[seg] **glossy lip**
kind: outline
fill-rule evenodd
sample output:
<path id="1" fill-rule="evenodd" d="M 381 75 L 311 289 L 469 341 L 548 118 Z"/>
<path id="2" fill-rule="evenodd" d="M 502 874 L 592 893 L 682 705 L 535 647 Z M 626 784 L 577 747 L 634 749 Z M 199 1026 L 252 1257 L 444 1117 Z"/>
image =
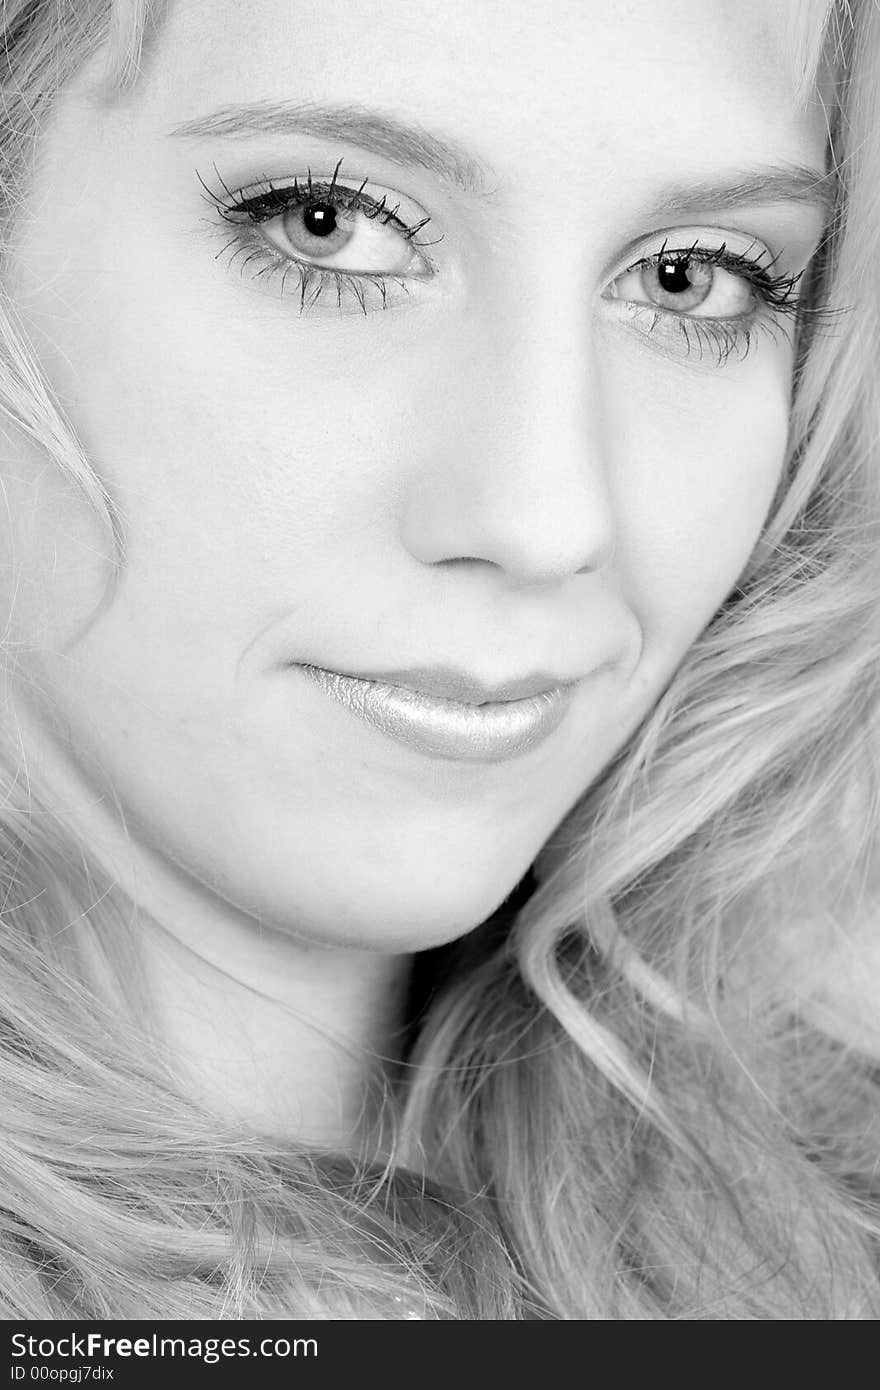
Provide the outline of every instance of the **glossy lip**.
<path id="1" fill-rule="evenodd" d="M 464 761 L 497 762 L 520 756 L 545 740 L 559 726 L 569 707 L 575 684 L 537 673 L 500 686 L 486 687 L 462 671 L 430 668 L 362 676 L 353 676 L 306 664 L 299 668 L 335 701 L 388 736 L 435 757 Z"/>
<path id="2" fill-rule="evenodd" d="M 433 695 L 448 701 L 471 705 L 517 701 L 544 694 L 570 684 L 568 680 L 541 671 L 500 684 L 490 686 L 477 680 L 463 669 L 440 667 L 422 667 L 402 670 L 361 673 L 356 676 L 349 673 L 340 673 L 352 679 L 405 688 L 424 695 Z"/>

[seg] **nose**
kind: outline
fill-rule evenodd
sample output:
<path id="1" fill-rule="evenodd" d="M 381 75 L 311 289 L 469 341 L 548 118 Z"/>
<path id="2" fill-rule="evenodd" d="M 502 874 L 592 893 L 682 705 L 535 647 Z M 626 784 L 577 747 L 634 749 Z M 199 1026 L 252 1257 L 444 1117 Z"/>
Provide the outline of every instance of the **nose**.
<path id="1" fill-rule="evenodd" d="M 409 552 L 425 565 L 462 560 L 494 565 L 517 587 L 548 585 L 605 566 L 613 550 L 614 522 L 607 472 L 601 382 L 580 322 L 580 333 L 546 335 L 531 330 L 526 341 L 512 336 L 504 349 L 471 355 L 430 405 L 434 441 L 408 485 L 402 521 L 402 538 Z"/>

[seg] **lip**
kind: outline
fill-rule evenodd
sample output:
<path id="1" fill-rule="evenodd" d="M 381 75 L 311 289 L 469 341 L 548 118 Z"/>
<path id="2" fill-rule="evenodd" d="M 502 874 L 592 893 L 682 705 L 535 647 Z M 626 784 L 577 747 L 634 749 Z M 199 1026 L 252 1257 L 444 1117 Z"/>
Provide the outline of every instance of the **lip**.
<path id="1" fill-rule="evenodd" d="M 434 757 L 471 762 L 499 762 L 520 756 L 546 740 L 559 727 L 571 703 L 575 683 L 539 673 L 491 687 L 458 670 L 430 668 L 355 676 L 303 663 L 299 668 L 337 703 L 389 737 Z"/>
<path id="2" fill-rule="evenodd" d="M 386 685 L 405 688 L 428 696 L 433 695 L 447 701 L 471 705 L 517 701 L 531 698 L 568 685 L 571 681 L 540 671 L 502 683 L 491 685 L 481 682 L 463 669 L 444 667 L 421 667 L 390 671 L 370 671 L 350 678 Z"/>

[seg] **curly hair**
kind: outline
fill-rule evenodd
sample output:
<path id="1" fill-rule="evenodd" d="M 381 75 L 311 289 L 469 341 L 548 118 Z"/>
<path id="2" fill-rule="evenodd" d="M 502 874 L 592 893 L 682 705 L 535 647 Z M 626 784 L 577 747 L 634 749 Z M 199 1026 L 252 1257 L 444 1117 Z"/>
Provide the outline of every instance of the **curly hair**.
<path id="1" fill-rule="evenodd" d="M 644 1318 L 873 1317 L 879 1313 L 877 1160 L 880 1091 L 872 1062 L 836 1037 L 830 1007 L 818 1008 L 817 964 L 869 920 L 875 894 L 878 506 L 876 455 L 880 418 L 873 348 L 880 339 L 880 281 L 875 266 L 880 187 L 880 14 L 873 0 L 792 5 L 792 49 L 805 95 L 819 82 L 828 113 L 828 156 L 838 198 L 803 301 L 788 462 L 767 522 L 744 573 L 635 735 L 556 832 L 518 896 L 459 944 L 425 954 L 409 1052 L 383 1097 L 394 1138 L 386 1161 L 324 1153 L 226 1126 L 180 1090 L 150 1024 L 149 1000 L 138 975 L 137 910 L 56 819 L 23 768 L 14 729 L 2 729 L 0 824 L 0 1311 L 6 1319 L 374 1317 L 640 1319 Z M 163 18 L 148 0 L 5 0 L 1 12 L 0 220 L 11 230 L 51 102 L 88 56 L 106 49 L 106 98 L 135 81 Z M 0 410 L 79 485 L 104 518 L 124 564 L 121 523 L 27 343 L 7 292 L 0 312 Z M 112 975 L 130 1006 L 120 1011 L 99 980 Z"/>

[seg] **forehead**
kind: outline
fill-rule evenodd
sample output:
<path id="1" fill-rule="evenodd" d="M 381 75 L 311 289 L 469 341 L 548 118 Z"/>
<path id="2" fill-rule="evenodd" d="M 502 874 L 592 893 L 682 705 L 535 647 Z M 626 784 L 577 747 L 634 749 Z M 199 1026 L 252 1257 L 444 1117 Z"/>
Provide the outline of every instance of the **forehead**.
<path id="1" fill-rule="evenodd" d="M 557 173 L 585 162 L 594 177 L 621 177 L 655 172 L 699 174 L 723 165 L 768 160 L 815 161 L 824 144 L 820 113 L 797 105 L 788 27 L 789 5 L 768 0 L 456 0 L 416 5 L 409 0 L 222 0 L 169 0 L 167 15 L 138 97 L 157 129 L 236 102 L 346 103 L 450 134 L 489 166 L 533 176 L 535 161 Z"/>

